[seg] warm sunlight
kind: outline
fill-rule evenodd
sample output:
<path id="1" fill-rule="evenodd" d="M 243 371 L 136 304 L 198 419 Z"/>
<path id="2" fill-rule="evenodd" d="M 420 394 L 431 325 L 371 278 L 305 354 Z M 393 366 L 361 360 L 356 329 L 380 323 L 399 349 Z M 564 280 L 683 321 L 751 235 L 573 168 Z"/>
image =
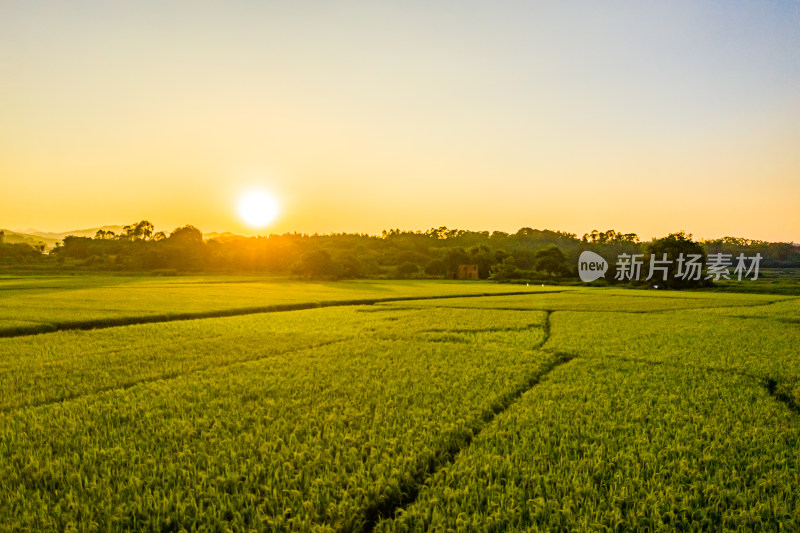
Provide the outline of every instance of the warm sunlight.
<path id="1" fill-rule="evenodd" d="M 254 228 L 262 228 L 274 221 L 278 214 L 278 203 L 275 197 L 271 194 L 262 190 L 256 190 L 244 193 L 239 199 L 238 208 L 238 214 L 242 221 Z"/>

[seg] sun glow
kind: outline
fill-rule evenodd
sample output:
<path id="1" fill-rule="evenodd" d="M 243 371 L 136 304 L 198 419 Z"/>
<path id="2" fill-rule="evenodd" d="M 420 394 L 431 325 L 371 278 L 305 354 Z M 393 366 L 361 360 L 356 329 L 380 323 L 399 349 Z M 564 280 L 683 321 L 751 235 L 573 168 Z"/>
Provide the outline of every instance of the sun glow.
<path id="1" fill-rule="evenodd" d="M 278 203 L 275 197 L 271 194 L 262 190 L 255 190 L 244 193 L 240 198 L 238 204 L 238 214 L 242 221 L 254 228 L 262 228 L 268 225 L 276 219 L 279 211 Z"/>

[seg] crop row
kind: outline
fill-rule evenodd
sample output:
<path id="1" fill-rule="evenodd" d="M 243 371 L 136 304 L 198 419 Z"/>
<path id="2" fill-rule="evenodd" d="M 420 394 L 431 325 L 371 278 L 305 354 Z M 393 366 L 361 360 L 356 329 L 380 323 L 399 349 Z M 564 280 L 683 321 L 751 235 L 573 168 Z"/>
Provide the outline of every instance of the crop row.
<path id="1" fill-rule="evenodd" d="M 361 338 L 416 341 L 458 341 L 482 345 L 494 343 L 511 348 L 529 349 L 543 343 L 544 313 L 524 314 L 509 312 L 450 310 L 414 311 L 390 310 L 374 314 L 369 307 L 339 308 L 132 326 L 92 331 L 69 331 L 43 335 L 0 339 L 0 411 L 31 405 L 38 405 L 121 387 L 128 387 L 140 382 L 179 376 L 191 372 L 269 357 L 289 358 L 298 350 Z"/>
<path id="2" fill-rule="evenodd" d="M 262 530 L 281 531 L 436 530 L 551 530 L 798 529 L 799 429 L 792 402 L 800 374 L 796 353 L 798 300 L 729 294 L 640 292 L 608 290 L 421 301 L 186 321 L 0 339 L 0 530 Z M 563 353 L 577 357 L 563 366 Z"/>
<path id="3" fill-rule="evenodd" d="M 800 527 L 800 500 L 794 488 L 800 484 L 800 426 L 797 421 L 800 361 L 797 356 L 800 332 L 794 325 L 800 312 L 800 300 L 780 299 L 774 303 L 750 296 L 724 295 L 671 295 L 662 300 L 635 295 L 611 298 L 597 306 L 575 293 L 530 298 L 504 297 L 479 302 L 484 307 L 562 309 L 552 314 L 547 349 L 574 354 L 578 358 L 556 370 L 489 425 L 453 463 L 428 479 L 415 503 L 377 526 L 377 531 L 464 531 L 793 530 Z M 417 307 L 461 305 L 457 300 L 413 303 Z M 669 309 L 679 303 L 684 309 Z"/>
<path id="4" fill-rule="evenodd" d="M 180 317 L 221 316 L 227 313 L 263 311 L 278 307 L 306 306 L 321 303 L 493 293 L 513 292 L 513 288 L 492 283 L 468 283 L 449 281 L 353 281 L 332 283 L 311 283 L 238 276 L 156 278 L 151 276 L 86 276 L 73 277 L 15 278 L 0 277 L 0 336 L 5 336 L 101 325 L 121 325 L 143 321 L 162 321 Z M 550 288 L 533 287 L 525 290 L 542 291 Z"/>
<path id="5" fill-rule="evenodd" d="M 624 291 L 611 289 L 591 292 L 573 291 L 561 294 L 541 294 L 526 296 L 502 296 L 475 300 L 461 299 L 386 303 L 379 308 L 432 309 L 464 308 L 539 310 L 559 311 L 552 315 L 552 334 L 545 348 L 564 353 L 579 354 L 583 357 L 614 357 L 693 366 L 699 370 L 714 369 L 741 373 L 760 380 L 796 411 L 800 405 L 800 359 L 797 348 L 800 344 L 800 301 L 795 297 L 743 294 Z"/>
<path id="6" fill-rule="evenodd" d="M 467 443 L 478 429 L 555 363 L 556 356 L 536 349 L 545 339 L 545 313 L 373 310 L 369 308 L 340 308 L 291 313 L 118 328 L 93 332 L 69 332 L 1 341 L 6 351 L 3 391 L 7 409 L 0 420 L 0 530 L 95 530 L 264 529 L 277 531 L 359 529 L 377 517 L 378 511 L 398 505 L 429 471 Z M 464 342 L 438 337 L 459 334 Z M 26 407 L 32 397 L 44 405 Z M 66 395 L 69 401 L 52 401 Z"/>
<path id="7" fill-rule="evenodd" d="M 550 349 L 604 359 L 612 357 L 689 367 L 701 372 L 718 371 L 737 373 L 749 377 L 776 392 L 778 396 L 795 409 L 800 403 L 800 358 L 797 353 L 800 342 L 800 327 L 785 320 L 786 314 L 800 310 L 800 300 L 760 307 L 761 315 L 727 316 L 733 309 L 692 310 L 639 315 L 610 313 L 598 314 L 573 312 L 555 313 L 552 317 L 552 334 L 547 345 Z"/>
<path id="8" fill-rule="evenodd" d="M 742 531 L 792 531 L 800 529 L 800 428 L 796 415 L 774 400 L 767 390 L 749 377 L 721 372 L 699 372 L 689 367 L 608 358 L 576 359 L 560 367 L 497 418 L 446 468 L 440 470 L 424 485 L 416 502 L 391 520 L 381 521 L 375 531 Z"/>

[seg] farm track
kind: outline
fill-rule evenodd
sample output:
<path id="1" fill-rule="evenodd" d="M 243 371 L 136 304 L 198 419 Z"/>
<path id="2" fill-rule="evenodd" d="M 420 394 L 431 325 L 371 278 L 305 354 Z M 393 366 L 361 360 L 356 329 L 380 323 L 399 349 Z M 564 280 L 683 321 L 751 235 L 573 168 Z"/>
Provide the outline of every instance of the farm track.
<path id="1" fill-rule="evenodd" d="M 134 325 L 213 318 L 219 318 L 269 313 L 314 309 L 332 307 L 362 306 L 393 302 L 459 298 L 506 296 L 529 296 L 560 293 L 565 291 L 532 292 L 528 291 L 512 291 L 514 292 L 430 296 L 396 297 L 333 301 L 309 302 L 252 307 L 196 312 L 112 318 L 70 322 L 44 323 L 34 326 L 26 326 L 0 331 L 0 338 L 20 337 L 61 331 L 106 329 Z"/>

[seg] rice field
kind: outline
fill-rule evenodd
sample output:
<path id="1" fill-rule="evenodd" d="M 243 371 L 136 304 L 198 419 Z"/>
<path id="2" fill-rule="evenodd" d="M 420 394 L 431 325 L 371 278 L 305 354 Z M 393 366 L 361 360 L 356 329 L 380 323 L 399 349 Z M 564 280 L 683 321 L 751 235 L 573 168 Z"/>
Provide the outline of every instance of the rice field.
<path id="1" fill-rule="evenodd" d="M 664 292 L 599 288 L 527 287 L 449 282 L 363 282 L 308 284 L 246 278 L 1 279 L 0 296 L 5 337 L 0 339 L 0 531 L 791 531 L 800 529 L 800 327 L 800 299 L 788 296 L 700 292 Z M 19 329 L 14 319 L 39 329 Z"/>
<path id="2" fill-rule="evenodd" d="M 554 287 L 526 287 L 506 286 L 485 282 L 442 281 L 438 282 L 365 280 L 329 282 L 300 282 L 274 277 L 242 276 L 197 276 L 161 277 L 134 275 L 98 275 L 0 276 L 0 337 L 62 330 L 126 325 L 145 322 L 158 322 L 191 318 L 206 318 L 302 308 L 311 308 L 346 302 L 370 303 L 383 300 L 519 292 L 560 290 Z"/>

